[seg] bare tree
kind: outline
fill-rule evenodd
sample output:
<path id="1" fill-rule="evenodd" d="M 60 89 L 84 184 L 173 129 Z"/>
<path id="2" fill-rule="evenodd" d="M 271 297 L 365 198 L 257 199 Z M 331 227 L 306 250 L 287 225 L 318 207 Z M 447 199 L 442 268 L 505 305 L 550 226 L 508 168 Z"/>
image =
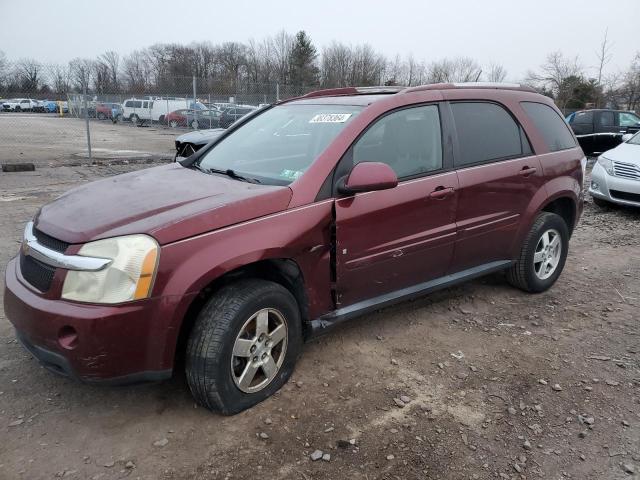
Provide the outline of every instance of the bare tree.
<path id="1" fill-rule="evenodd" d="M 529 72 L 526 81 L 533 86 L 541 90 L 550 92 L 561 109 L 564 109 L 567 103 L 572 97 L 572 89 L 573 79 L 582 79 L 584 76 L 584 71 L 580 64 L 577 56 L 572 58 L 565 57 L 561 52 L 557 51 L 549 54 L 544 64 L 540 66 L 540 72 Z"/>
<path id="2" fill-rule="evenodd" d="M 613 45 L 608 42 L 608 27 L 605 31 L 604 36 L 599 49 L 596 53 L 598 61 L 598 72 L 597 81 L 598 85 L 602 85 L 603 72 L 606 65 L 611 61 L 612 57 L 611 48 L 612 50 Z"/>
<path id="3" fill-rule="evenodd" d="M 503 82 L 507 76 L 507 72 L 505 68 L 501 65 L 496 63 L 492 63 L 488 66 L 486 77 L 488 82 Z"/>
<path id="4" fill-rule="evenodd" d="M 68 66 L 57 64 L 55 64 L 50 67 L 50 77 L 52 84 L 53 91 L 58 94 L 65 95 L 70 92 L 71 88 L 71 76 L 70 71 Z"/>
<path id="5" fill-rule="evenodd" d="M 431 63 L 428 68 L 427 74 L 428 82 L 433 83 L 471 82 L 478 81 L 482 73 L 482 69 L 476 61 L 468 57 L 457 57 L 452 59 L 445 58 Z"/>
<path id="6" fill-rule="evenodd" d="M 9 64 L 4 51 L 0 50 L 0 89 L 4 87 L 7 80 L 9 76 Z"/>
<path id="7" fill-rule="evenodd" d="M 42 81 L 42 65 L 37 60 L 29 58 L 23 58 L 16 63 L 16 75 L 20 88 L 24 92 L 34 92 L 38 90 Z"/>
<path id="8" fill-rule="evenodd" d="M 113 51 L 108 51 L 99 56 L 98 61 L 104 65 L 108 78 L 108 87 L 113 94 L 119 91 L 120 79 L 119 77 L 120 73 L 120 58 L 119 54 Z"/>
<path id="9" fill-rule="evenodd" d="M 75 81 L 78 90 L 82 92 L 89 89 L 90 82 L 94 75 L 94 60 L 83 58 L 77 58 L 69 61 L 69 69 L 71 74 L 71 78 Z"/>

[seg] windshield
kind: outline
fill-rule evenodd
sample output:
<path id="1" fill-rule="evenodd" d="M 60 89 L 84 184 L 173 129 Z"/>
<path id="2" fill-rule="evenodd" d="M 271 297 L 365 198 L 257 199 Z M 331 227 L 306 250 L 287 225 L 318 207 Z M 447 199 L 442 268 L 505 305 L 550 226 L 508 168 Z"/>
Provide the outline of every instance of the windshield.
<path id="1" fill-rule="evenodd" d="M 316 105 L 284 104 L 270 109 L 252 119 L 225 138 L 202 157 L 199 164 L 202 169 L 226 171 L 230 169 L 241 175 L 257 179 L 262 183 L 281 185 L 286 185 L 300 177 L 329 144 L 360 111 L 363 107 L 340 105 Z"/>
<path id="2" fill-rule="evenodd" d="M 629 144 L 640 145 L 640 132 L 638 132 L 631 138 L 625 142 Z"/>

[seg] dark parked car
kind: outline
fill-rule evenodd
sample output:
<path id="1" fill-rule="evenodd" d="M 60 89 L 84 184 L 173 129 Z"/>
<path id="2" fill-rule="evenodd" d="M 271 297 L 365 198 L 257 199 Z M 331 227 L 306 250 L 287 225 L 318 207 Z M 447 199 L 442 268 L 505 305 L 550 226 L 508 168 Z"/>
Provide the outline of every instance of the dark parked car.
<path id="1" fill-rule="evenodd" d="M 25 229 L 21 251 L 7 266 L 4 299 L 6 313 L 23 345 L 50 370 L 85 381 L 117 383 L 170 378 L 184 339 L 187 382 L 198 403 L 229 415 L 250 407 L 276 392 L 290 378 L 304 341 L 354 317 L 470 279 L 504 269 L 508 282 L 527 292 L 542 292 L 556 283 L 567 257 L 570 237 L 583 209 L 582 186 L 586 161 L 576 139 L 550 99 L 518 85 L 441 84 L 400 89 L 337 89 L 315 92 L 264 109 L 233 127 L 183 162 L 146 169 L 85 184 L 42 207 Z"/>
<path id="2" fill-rule="evenodd" d="M 590 155 L 603 152 L 615 147 L 622 142 L 622 136 L 627 133 L 633 133 L 640 130 L 640 117 L 635 112 L 603 109 L 595 109 L 575 112 L 567 116 L 567 121 L 573 130 L 585 154 Z"/>
<path id="3" fill-rule="evenodd" d="M 219 126 L 222 128 L 227 128 L 236 121 L 240 118 L 256 110 L 256 107 L 229 107 L 223 111 L 219 121 Z"/>

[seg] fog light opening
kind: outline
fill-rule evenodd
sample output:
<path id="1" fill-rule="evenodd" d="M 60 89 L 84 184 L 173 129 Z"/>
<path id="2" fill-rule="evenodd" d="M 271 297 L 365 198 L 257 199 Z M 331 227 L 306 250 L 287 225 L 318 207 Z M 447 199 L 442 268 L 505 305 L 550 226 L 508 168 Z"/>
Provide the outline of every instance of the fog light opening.
<path id="1" fill-rule="evenodd" d="M 599 184 L 597 182 L 593 181 L 591 183 L 591 188 L 594 190 L 599 190 L 597 191 L 601 190 L 599 188 Z"/>
<path id="2" fill-rule="evenodd" d="M 75 349 L 78 344 L 78 335 L 76 331 L 73 327 L 69 326 L 65 326 L 60 329 L 58 336 L 58 342 L 62 348 L 69 350 Z"/>

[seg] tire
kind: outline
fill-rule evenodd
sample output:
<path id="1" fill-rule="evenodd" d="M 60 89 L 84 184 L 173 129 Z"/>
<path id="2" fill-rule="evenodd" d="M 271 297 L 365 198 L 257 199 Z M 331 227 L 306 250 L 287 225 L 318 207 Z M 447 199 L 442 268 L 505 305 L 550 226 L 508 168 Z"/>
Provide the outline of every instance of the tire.
<path id="1" fill-rule="evenodd" d="M 139 118 L 136 114 L 132 114 L 129 118 L 129 121 L 132 123 L 137 124 L 139 122 Z"/>
<path id="2" fill-rule="evenodd" d="M 107 118 L 105 114 L 101 112 L 100 111 L 97 115 L 97 119 L 101 120 L 105 120 Z"/>
<path id="3" fill-rule="evenodd" d="M 176 120 L 170 120 L 169 125 L 172 128 L 177 128 L 179 125 L 178 121 Z"/>
<path id="4" fill-rule="evenodd" d="M 592 197 L 593 203 L 597 206 L 601 208 L 606 209 L 613 208 L 614 204 L 610 202 L 596 197 Z"/>
<path id="5" fill-rule="evenodd" d="M 197 130 L 199 126 L 199 122 L 195 120 L 193 120 L 192 122 L 191 120 L 190 126 L 192 129 Z"/>
<path id="6" fill-rule="evenodd" d="M 16 111 L 14 112 L 21 112 L 22 110 L 20 106 L 16 106 L 14 110 Z"/>
<path id="7" fill-rule="evenodd" d="M 302 347 L 301 323 L 299 307 L 293 295 L 281 285 L 269 281 L 249 279 L 236 282 L 223 287 L 207 302 L 199 314 L 188 340 L 186 356 L 186 375 L 188 384 L 194 397 L 199 404 L 209 409 L 227 415 L 235 414 L 256 405 L 278 391 L 287 381 L 291 375 Z M 267 335 L 258 336 L 258 316 L 267 315 Z M 261 362 L 265 357 L 264 364 L 271 364 L 272 377 L 256 361 Z M 250 377 L 249 382 L 243 384 L 243 374 L 251 371 L 256 373 Z M 284 330 L 279 330 L 279 334 L 273 335 L 277 325 L 284 326 Z M 250 333 L 242 338 L 238 335 Z M 278 341 L 281 336 L 286 333 L 285 337 Z"/>
<path id="8" fill-rule="evenodd" d="M 521 248 L 520 254 L 516 262 L 507 272 L 507 279 L 510 284 L 527 292 L 536 293 L 542 292 L 548 289 L 556 282 L 562 271 L 567 257 L 569 241 L 569 230 L 563 218 L 556 214 L 548 212 L 540 212 L 536 218 Z M 549 250 L 545 251 L 543 235 L 548 234 L 548 239 L 558 237 L 560 251 L 556 252 L 555 247 L 550 246 Z M 540 262 L 534 261 L 542 257 L 546 259 Z M 551 261 L 556 265 L 551 269 Z"/>

